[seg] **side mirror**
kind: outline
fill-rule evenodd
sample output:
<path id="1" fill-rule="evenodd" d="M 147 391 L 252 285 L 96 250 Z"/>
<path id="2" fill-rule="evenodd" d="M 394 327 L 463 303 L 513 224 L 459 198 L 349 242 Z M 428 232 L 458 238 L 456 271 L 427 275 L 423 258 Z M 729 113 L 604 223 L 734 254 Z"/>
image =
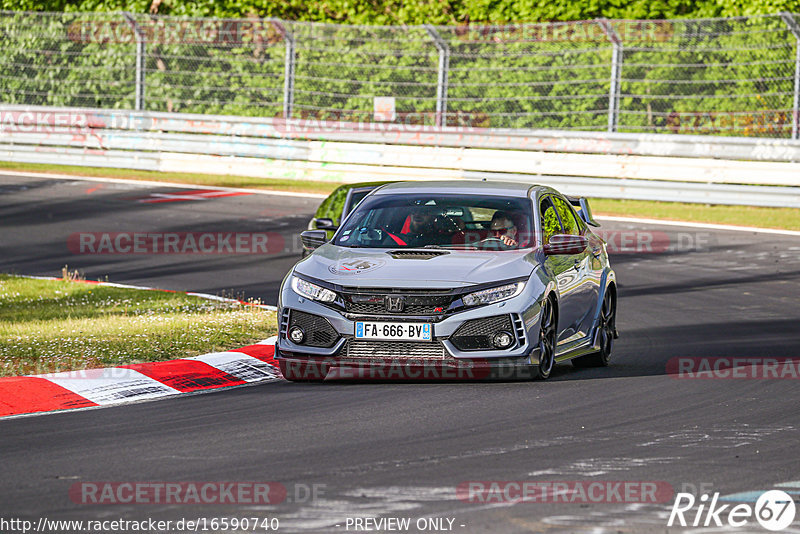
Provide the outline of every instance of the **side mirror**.
<path id="1" fill-rule="evenodd" d="M 319 230 L 330 230 L 334 231 L 339 228 L 335 225 L 333 220 L 329 218 L 316 218 L 314 220 L 315 224 L 315 228 Z"/>
<path id="2" fill-rule="evenodd" d="M 312 251 L 324 244 L 328 241 L 327 236 L 327 232 L 324 230 L 308 230 L 300 233 L 301 241 L 305 250 Z"/>
<path id="3" fill-rule="evenodd" d="M 588 199 L 584 198 L 579 198 L 579 205 L 580 209 L 579 211 L 579 215 L 588 225 L 596 227 L 600 227 L 600 224 L 595 221 L 592 214 L 591 209 L 589 205 Z"/>
<path id="4" fill-rule="evenodd" d="M 559 234 L 551 236 L 549 243 L 544 246 L 544 255 L 578 254 L 584 251 L 588 246 L 588 238 L 584 236 L 568 234 Z"/>

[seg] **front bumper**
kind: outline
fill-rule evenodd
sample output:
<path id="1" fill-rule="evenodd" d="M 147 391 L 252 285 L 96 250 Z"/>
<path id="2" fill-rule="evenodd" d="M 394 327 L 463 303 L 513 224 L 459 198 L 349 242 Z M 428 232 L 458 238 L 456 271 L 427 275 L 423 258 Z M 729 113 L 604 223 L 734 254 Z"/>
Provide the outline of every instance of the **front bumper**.
<path id="1" fill-rule="evenodd" d="M 288 379 L 313 381 L 326 380 L 365 380 L 386 381 L 405 380 L 409 381 L 426 380 L 513 380 L 518 379 L 527 380 L 535 377 L 535 373 L 527 358 L 493 359 L 462 359 L 446 361 L 415 359 L 384 359 L 356 360 L 332 357 L 325 358 L 313 357 L 288 357 L 280 355 L 276 357 L 283 375 Z"/>
<path id="2" fill-rule="evenodd" d="M 412 380 L 433 378 L 450 379 L 509 378 L 526 378 L 532 366 L 538 365 L 539 303 L 545 289 L 530 281 L 521 294 L 505 301 L 464 310 L 444 316 L 363 315 L 344 312 L 299 296 L 285 283 L 279 303 L 280 330 L 276 347 L 276 359 L 280 362 L 281 370 L 311 380 L 343 378 L 364 379 L 408 379 Z M 431 322 L 433 329 L 433 342 L 387 342 L 356 340 L 354 336 L 355 322 L 359 320 L 402 322 Z M 476 324 L 490 324 L 505 316 L 515 342 L 507 349 L 481 347 L 476 350 L 465 347 L 462 336 L 453 337 L 465 323 Z M 306 339 L 300 344 L 293 343 L 286 335 L 292 314 L 307 314 L 325 320 L 336 339 L 323 344 L 328 346 L 310 346 Z"/>

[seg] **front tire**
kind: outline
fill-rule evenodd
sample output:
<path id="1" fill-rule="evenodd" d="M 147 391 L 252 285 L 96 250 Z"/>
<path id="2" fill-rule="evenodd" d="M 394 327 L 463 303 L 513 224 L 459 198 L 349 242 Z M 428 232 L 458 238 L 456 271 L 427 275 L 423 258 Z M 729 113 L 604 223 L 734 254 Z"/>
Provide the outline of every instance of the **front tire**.
<path id="1" fill-rule="evenodd" d="M 616 317 L 616 299 L 612 289 L 610 287 L 604 296 L 598 327 L 599 333 L 600 351 L 584 356 L 572 360 L 574 366 L 578 368 L 595 367 L 605 367 L 609 365 L 613 346 L 613 342 L 616 335 L 615 321 Z"/>
<path id="2" fill-rule="evenodd" d="M 556 322 L 556 310 L 551 298 L 546 298 L 542 303 L 542 307 L 540 311 L 539 355 L 539 363 L 534 373 L 534 377 L 541 380 L 546 380 L 550 375 L 555 363 L 555 356 L 557 329 Z"/>

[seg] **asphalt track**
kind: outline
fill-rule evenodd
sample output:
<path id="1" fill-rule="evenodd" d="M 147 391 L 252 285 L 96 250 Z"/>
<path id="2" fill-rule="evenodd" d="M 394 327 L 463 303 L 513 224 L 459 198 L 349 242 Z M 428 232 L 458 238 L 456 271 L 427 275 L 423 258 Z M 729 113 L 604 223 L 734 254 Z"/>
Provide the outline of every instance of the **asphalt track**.
<path id="1" fill-rule="evenodd" d="M 603 229 L 654 232 L 670 241 L 670 250 L 612 254 L 619 283 L 619 338 L 610 368 L 579 370 L 560 364 L 548 382 L 265 384 L 200 395 L 109 408 L 0 421 L 0 518 L 171 519 L 206 517 L 277 517 L 283 532 L 347 532 L 347 517 L 453 518 L 453 532 L 664 532 L 671 503 L 473 503 L 456 499 L 456 488 L 466 481 L 662 481 L 677 491 L 697 489 L 724 494 L 768 489 L 800 478 L 799 379 L 678 379 L 665 371 L 672 357 L 797 357 L 800 341 L 800 238 L 788 236 L 608 222 Z M 228 292 L 273 303 L 277 286 L 297 255 L 292 250 L 270 255 L 75 255 L 65 244 L 73 232 L 168 231 L 265 231 L 282 233 L 288 242 L 304 225 L 319 199 L 256 195 L 151 204 L 136 201 L 175 189 L 113 184 L 102 185 L 79 181 L 0 177 L 0 271 L 54 276 L 64 264 L 83 270 L 90 279 L 107 276 L 112 281 L 208 292 Z M 67 493 L 73 483 L 94 481 L 271 481 L 283 483 L 290 494 L 278 505 L 85 505 L 72 502 Z M 304 500 L 305 488 L 317 485 L 317 497 Z M 763 532 L 755 522 L 737 532 Z"/>

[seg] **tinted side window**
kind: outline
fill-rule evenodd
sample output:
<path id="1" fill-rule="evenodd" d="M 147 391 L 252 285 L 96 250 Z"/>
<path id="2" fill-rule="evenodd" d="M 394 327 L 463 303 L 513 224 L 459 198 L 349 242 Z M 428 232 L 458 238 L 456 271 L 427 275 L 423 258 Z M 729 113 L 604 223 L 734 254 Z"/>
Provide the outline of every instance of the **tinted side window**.
<path id="1" fill-rule="evenodd" d="M 340 225 L 342 212 L 348 193 L 352 186 L 348 185 L 344 185 L 336 189 L 330 196 L 325 199 L 318 209 L 315 215 L 316 218 L 329 218 L 333 220 L 336 225 Z"/>
<path id="2" fill-rule="evenodd" d="M 566 234 L 580 235 L 580 226 L 575 218 L 575 214 L 568 204 L 563 199 L 554 196 L 552 199 L 557 210 L 564 228 Z"/>
<path id="3" fill-rule="evenodd" d="M 363 190 L 354 190 L 350 198 L 350 205 L 348 208 L 347 213 L 351 212 L 363 199 L 366 195 L 372 191 L 372 189 L 365 189 Z"/>
<path id="4" fill-rule="evenodd" d="M 561 233 L 561 226 L 554 207 L 548 198 L 546 198 L 540 202 L 541 224 L 543 235 L 542 244 L 548 244 L 552 236 Z"/>

